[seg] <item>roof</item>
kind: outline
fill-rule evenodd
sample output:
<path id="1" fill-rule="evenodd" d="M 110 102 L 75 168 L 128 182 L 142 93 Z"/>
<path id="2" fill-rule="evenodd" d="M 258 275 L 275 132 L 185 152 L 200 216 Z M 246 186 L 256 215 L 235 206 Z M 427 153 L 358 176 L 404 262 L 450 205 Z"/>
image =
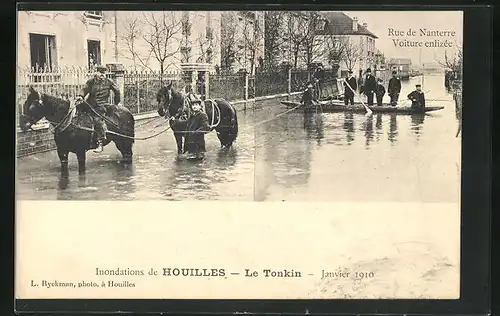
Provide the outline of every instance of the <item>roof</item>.
<path id="1" fill-rule="evenodd" d="M 411 64 L 411 59 L 405 58 L 391 58 L 388 64 L 395 65 L 402 65 Z"/>
<path id="2" fill-rule="evenodd" d="M 316 34 L 321 35 L 365 35 L 377 39 L 378 37 L 366 28 L 358 23 L 357 31 L 353 31 L 353 19 L 341 12 L 322 12 L 323 17 L 327 20 L 327 22 L 324 29 Z"/>

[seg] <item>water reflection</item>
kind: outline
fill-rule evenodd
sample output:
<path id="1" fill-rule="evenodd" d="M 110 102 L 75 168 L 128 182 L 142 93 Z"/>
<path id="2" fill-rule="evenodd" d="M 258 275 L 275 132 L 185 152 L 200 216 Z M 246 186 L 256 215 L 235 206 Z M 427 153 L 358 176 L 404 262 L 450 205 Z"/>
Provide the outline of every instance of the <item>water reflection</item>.
<path id="1" fill-rule="evenodd" d="M 423 124 L 425 120 L 425 114 L 412 114 L 410 115 L 411 121 L 411 129 L 415 136 L 416 136 L 416 140 L 419 141 L 420 139 L 421 133 L 422 135 Z"/>
<path id="2" fill-rule="evenodd" d="M 365 116 L 365 120 L 362 125 L 362 130 L 366 133 L 364 133 L 366 141 L 365 142 L 365 149 L 370 149 L 370 145 L 373 140 L 374 137 L 373 132 L 373 115 L 367 115 L 369 116 Z"/>
<path id="3" fill-rule="evenodd" d="M 183 159 L 174 159 L 167 169 L 160 176 L 158 180 L 161 182 L 161 195 L 170 200 L 181 200 L 181 198 L 177 197 L 179 191 L 187 192 L 187 195 L 182 196 L 182 200 L 187 200 L 199 198 L 198 192 L 202 192 L 211 188 L 211 182 L 204 165 L 207 161 L 191 161 Z"/>
<path id="4" fill-rule="evenodd" d="M 257 141 L 263 145 L 256 148 L 256 182 L 255 199 L 260 202 L 266 198 L 270 186 L 277 185 L 287 188 L 293 188 L 307 184 L 310 174 L 312 155 L 311 139 L 315 139 L 319 143 L 324 136 L 323 133 L 322 119 L 314 115 L 307 115 L 296 113 L 279 118 L 272 124 L 265 124 L 262 129 L 256 132 Z"/>
<path id="5" fill-rule="evenodd" d="M 308 139 L 316 139 L 318 145 L 321 146 L 321 141 L 324 137 L 324 124 L 323 117 L 322 113 L 315 114 L 307 112 L 304 112 L 304 129 L 306 133 Z"/>
<path id="6" fill-rule="evenodd" d="M 344 122 L 343 127 L 346 132 L 346 140 L 348 145 L 352 145 L 351 144 L 355 139 L 354 117 L 354 116 L 352 112 L 344 112 Z"/>
<path id="7" fill-rule="evenodd" d="M 397 141 L 398 135 L 397 115 L 398 114 L 392 113 L 390 115 L 389 125 L 388 140 L 393 144 Z"/>

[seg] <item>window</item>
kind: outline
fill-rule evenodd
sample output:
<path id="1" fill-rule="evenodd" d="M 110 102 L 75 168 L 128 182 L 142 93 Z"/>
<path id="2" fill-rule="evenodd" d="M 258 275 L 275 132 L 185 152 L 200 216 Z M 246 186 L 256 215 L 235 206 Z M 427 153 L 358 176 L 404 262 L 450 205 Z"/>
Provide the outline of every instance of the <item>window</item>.
<path id="1" fill-rule="evenodd" d="M 55 36 L 29 33 L 30 49 L 31 67 L 37 70 L 47 70 L 51 71 L 57 66 L 56 45 Z"/>
<path id="2" fill-rule="evenodd" d="M 92 70 L 95 65 L 101 64 L 101 50 L 100 41 L 92 40 L 88 40 L 87 43 L 88 59 L 88 63 L 89 69 L 91 69 Z"/>
<path id="3" fill-rule="evenodd" d="M 85 14 L 86 17 L 92 19 L 98 20 L 102 20 L 103 18 L 103 11 L 86 11 Z"/>

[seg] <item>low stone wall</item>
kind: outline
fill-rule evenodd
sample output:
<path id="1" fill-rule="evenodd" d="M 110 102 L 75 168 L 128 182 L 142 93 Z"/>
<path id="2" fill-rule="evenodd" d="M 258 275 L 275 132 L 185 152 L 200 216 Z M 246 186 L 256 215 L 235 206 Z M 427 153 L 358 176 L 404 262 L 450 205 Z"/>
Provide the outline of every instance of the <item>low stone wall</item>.
<path id="1" fill-rule="evenodd" d="M 21 157 L 34 154 L 48 151 L 56 149 L 53 133 L 47 124 L 41 126 L 37 129 L 24 132 L 17 130 L 17 157 Z M 280 94 L 269 96 L 259 97 L 249 100 L 231 101 L 231 105 L 232 103 L 238 111 L 258 109 L 259 107 L 254 104 L 260 101 L 275 99 L 282 99 L 288 97 L 288 94 Z M 146 113 L 134 115 L 136 121 L 138 121 L 154 117 L 158 115 L 155 111 L 154 112 Z M 303 92 L 295 92 L 290 94 L 290 96 L 295 96 Z"/>

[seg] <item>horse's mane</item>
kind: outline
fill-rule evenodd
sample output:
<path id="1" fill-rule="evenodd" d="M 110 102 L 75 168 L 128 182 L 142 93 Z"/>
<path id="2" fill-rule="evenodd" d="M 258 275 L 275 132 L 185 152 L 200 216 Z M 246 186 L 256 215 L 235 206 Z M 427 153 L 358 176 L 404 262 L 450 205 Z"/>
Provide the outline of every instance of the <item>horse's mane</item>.
<path id="1" fill-rule="evenodd" d="M 43 94 L 41 95 L 42 101 L 45 97 L 45 99 L 51 103 L 52 103 L 57 106 L 60 105 L 68 105 L 70 102 L 70 100 L 64 99 L 63 98 L 47 94 Z"/>

